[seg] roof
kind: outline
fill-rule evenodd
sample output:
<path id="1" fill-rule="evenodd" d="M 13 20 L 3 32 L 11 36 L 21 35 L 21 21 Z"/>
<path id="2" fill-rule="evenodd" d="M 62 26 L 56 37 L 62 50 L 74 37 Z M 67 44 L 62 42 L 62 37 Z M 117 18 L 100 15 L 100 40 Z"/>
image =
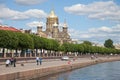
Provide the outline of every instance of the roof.
<path id="1" fill-rule="evenodd" d="M 57 24 L 56 22 L 52 25 L 56 27 L 57 26 L 59 25 Z"/>
<path id="2" fill-rule="evenodd" d="M 21 32 L 21 31 L 13 27 L 3 26 L 0 25 L 0 30 L 6 30 L 16 32 Z"/>
<path id="3" fill-rule="evenodd" d="M 53 18 L 57 18 L 57 16 L 55 14 L 54 10 L 51 10 L 51 11 L 48 17 Z"/>
<path id="4" fill-rule="evenodd" d="M 63 26 L 65 28 L 67 28 L 67 24 L 65 19 Z"/>

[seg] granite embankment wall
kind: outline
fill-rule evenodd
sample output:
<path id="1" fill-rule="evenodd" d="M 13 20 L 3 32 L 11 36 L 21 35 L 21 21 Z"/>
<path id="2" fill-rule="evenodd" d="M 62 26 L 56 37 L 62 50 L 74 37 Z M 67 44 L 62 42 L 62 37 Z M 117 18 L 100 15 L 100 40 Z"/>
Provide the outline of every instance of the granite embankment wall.
<path id="1" fill-rule="evenodd" d="M 99 63 L 107 62 L 116 61 L 120 60 L 119 58 L 113 58 L 111 59 L 104 59 L 90 60 L 86 62 L 80 63 L 68 64 L 59 66 L 51 67 L 37 69 L 25 71 L 12 73 L 1 75 L 0 76 L 0 80 L 25 80 L 34 79 L 34 78 L 46 76 L 52 74 L 56 74 L 57 73 L 66 71 L 75 69 L 80 68 L 87 66 L 92 65 Z"/>

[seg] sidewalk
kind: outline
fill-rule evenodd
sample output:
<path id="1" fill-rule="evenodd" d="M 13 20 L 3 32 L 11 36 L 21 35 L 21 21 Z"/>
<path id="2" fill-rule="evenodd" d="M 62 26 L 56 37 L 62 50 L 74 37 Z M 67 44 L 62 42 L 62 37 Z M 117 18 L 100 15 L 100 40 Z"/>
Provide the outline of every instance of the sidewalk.
<path id="1" fill-rule="evenodd" d="M 36 65 L 36 64 L 35 60 L 33 63 L 24 63 L 24 66 L 21 66 L 21 64 L 16 64 L 16 67 L 11 66 L 11 65 L 8 67 L 7 67 L 4 65 L 0 65 L 0 75 L 5 74 L 17 72 L 20 72 L 30 70 L 44 68 L 53 67 L 63 65 L 68 65 L 68 61 L 63 61 L 59 60 L 51 61 L 49 63 L 49 59 L 48 61 L 43 61 L 42 65 Z M 80 58 L 75 61 L 71 61 L 71 64 L 77 63 L 81 63 L 89 61 L 91 59 L 82 58 Z"/>
<path id="2" fill-rule="evenodd" d="M 7 67 L 4 65 L 0 65 L 0 77 L 1 75 L 0 80 L 3 74 L 4 75 L 9 76 L 7 77 L 3 76 L 6 77 L 2 80 L 7 80 L 12 77 L 11 76 L 11 75 L 7 75 L 10 74 L 14 75 L 12 76 L 14 78 L 14 76 L 17 76 L 19 77 L 21 75 L 24 76 L 24 73 L 23 74 L 22 73 L 20 74 L 20 72 L 26 72 L 25 73 L 27 77 L 27 75 L 30 76 L 28 75 L 32 76 L 31 75 L 34 76 L 35 73 L 36 73 L 40 76 L 42 74 L 40 74 L 42 71 L 46 73 L 43 73 L 43 75 L 46 74 L 48 74 L 49 71 L 49 74 L 52 74 L 52 70 L 54 72 L 56 70 L 58 70 L 58 72 L 66 69 L 68 65 L 68 68 L 73 68 L 74 70 L 76 66 L 77 69 L 77 67 L 79 68 L 86 65 L 91 64 L 89 65 L 105 62 L 116 61 L 120 60 L 120 59 L 119 55 L 118 57 L 111 57 L 109 58 L 105 57 L 101 57 L 94 59 L 90 59 L 90 57 L 82 58 L 78 58 L 78 59 L 74 61 L 73 62 L 72 58 L 70 63 L 67 61 L 63 61 L 54 59 L 56 60 L 54 61 L 53 59 L 52 61 L 48 60 L 43 61 L 42 65 L 36 65 L 36 64 L 35 60 L 33 63 L 24 63 L 24 66 L 21 66 L 21 64 L 16 64 L 16 67 L 10 66 L 11 67 Z M 29 72 L 28 74 L 26 74 L 28 72 Z M 53 69 L 51 70 L 48 69 Z M 38 71 L 36 72 L 34 71 Z M 61 66 L 63 67 L 60 67 Z M 31 72 L 32 71 L 34 72 Z M 19 74 L 16 74 L 17 73 Z M 30 74 L 29 73 L 30 73 L 32 73 Z"/>

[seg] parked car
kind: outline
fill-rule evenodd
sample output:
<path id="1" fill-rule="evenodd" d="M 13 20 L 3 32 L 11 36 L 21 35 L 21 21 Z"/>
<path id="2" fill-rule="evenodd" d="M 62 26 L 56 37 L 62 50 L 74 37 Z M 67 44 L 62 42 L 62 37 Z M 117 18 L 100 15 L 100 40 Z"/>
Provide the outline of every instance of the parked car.
<path id="1" fill-rule="evenodd" d="M 69 60 L 69 57 L 67 56 L 63 56 L 62 55 L 61 60 L 65 60 L 65 61 Z"/>

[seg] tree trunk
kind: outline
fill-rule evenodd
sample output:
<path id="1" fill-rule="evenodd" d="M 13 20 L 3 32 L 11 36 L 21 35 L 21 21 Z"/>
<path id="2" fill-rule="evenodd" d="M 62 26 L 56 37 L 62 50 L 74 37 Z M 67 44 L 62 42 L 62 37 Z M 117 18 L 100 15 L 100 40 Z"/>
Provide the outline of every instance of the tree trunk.
<path id="1" fill-rule="evenodd" d="M 40 56 L 38 54 L 38 49 L 36 49 L 36 56 Z"/>
<path id="2" fill-rule="evenodd" d="M 3 48 L 2 53 L 4 55 L 2 55 L 5 59 L 6 55 L 5 52 L 5 48 Z"/>

